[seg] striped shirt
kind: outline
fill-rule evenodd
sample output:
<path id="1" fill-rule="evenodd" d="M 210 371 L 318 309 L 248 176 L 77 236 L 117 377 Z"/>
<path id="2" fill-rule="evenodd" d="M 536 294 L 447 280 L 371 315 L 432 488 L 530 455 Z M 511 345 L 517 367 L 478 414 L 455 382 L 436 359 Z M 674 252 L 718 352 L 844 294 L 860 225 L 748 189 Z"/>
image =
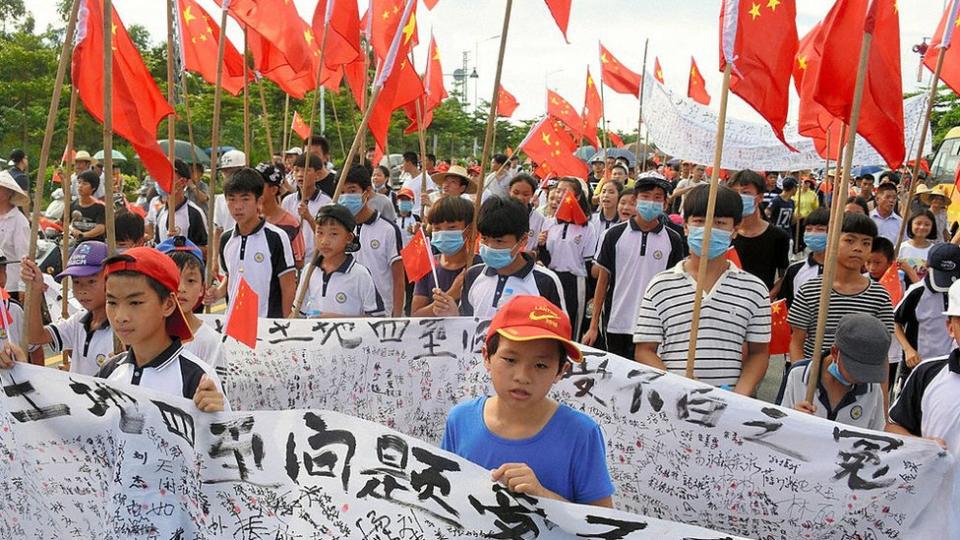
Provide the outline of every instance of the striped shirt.
<path id="1" fill-rule="evenodd" d="M 827 350 L 833 345 L 838 324 L 843 316 L 852 313 L 863 313 L 874 316 L 883 323 L 888 332 L 893 333 L 894 329 L 892 304 L 887 291 L 878 283 L 871 281 L 863 291 L 853 294 L 842 294 L 831 288 L 831 290 L 822 350 Z M 803 347 L 804 356 L 809 359 L 813 356 L 820 292 L 823 279 L 821 275 L 810 279 L 800 288 L 789 311 L 787 322 L 792 327 L 807 332 Z"/>
<path id="2" fill-rule="evenodd" d="M 771 330 L 769 290 L 760 279 L 730 264 L 709 292 L 705 291 L 702 301 L 695 362 L 695 375 L 698 380 L 717 386 L 737 384 L 742 369 L 743 347 L 745 343 L 769 343 Z M 671 269 L 658 273 L 650 282 L 643 297 L 634 333 L 634 343 L 659 343 L 658 355 L 670 372 L 684 374 L 689 346 L 696 281 L 684 269 L 684 260 Z"/>

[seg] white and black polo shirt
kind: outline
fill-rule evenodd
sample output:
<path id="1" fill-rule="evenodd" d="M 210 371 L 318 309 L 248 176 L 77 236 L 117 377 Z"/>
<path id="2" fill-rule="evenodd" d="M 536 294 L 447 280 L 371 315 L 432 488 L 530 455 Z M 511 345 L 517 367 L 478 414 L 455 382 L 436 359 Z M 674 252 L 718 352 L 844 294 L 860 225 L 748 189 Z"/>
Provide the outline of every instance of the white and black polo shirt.
<path id="1" fill-rule="evenodd" d="M 948 332 L 946 324 L 947 317 L 942 313 L 947 310 L 947 293 L 932 290 L 927 283 L 929 276 L 923 280 L 910 286 L 894 312 L 894 322 L 903 327 L 907 340 L 923 360 L 947 355 L 957 345 Z"/>
<path id="2" fill-rule="evenodd" d="M 528 295 L 541 296 L 565 311 L 566 309 L 561 282 L 554 272 L 536 264 L 531 256 L 523 254 L 526 264 L 514 274 L 501 275 L 494 269 L 483 264 L 477 264 L 469 268 L 465 276 L 460 303 L 460 314 L 466 316 L 476 316 L 482 318 L 492 318 L 499 308 L 516 295 Z"/>
<path id="3" fill-rule="evenodd" d="M 587 277 L 586 263 L 592 260 L 596 250 L 597 240 L 594 227 L 589 223 L 582 225 L 564 222 L 557 222 L 553 217 L 545 222 L 544 229 L 547 233 L 544 259 L 550 269 L 556 272 L 565 272 L 580 277 Z"/>
<path id="4" fill-rule="evenodd" d="M 399 227 L 394 223 L 381 216 L 378 212 L 374 211 L 370 218 L 363 222 L 358 222 L 355 231 L 355 240 L 348 249 L 352 249 L 357 262 L 366 268 L 372 276 L 377 290 L 383 302 L 385 313 L 389 316 L 393 311 L 393 291 L 394 285 L 391 265 L 400 260 L 400 250 L 402 246 L 402 239 Z"/>
<path id="5" fill-rule="evenodd" d="M 395 222 L 401 233 L 402 241 L 402 247 L 405 247 L 409 243 L 413 236 L 410 230 L 412 226 L 421 222 L 421 217 L 414 214 L 407 216 L 397 216 Z"/>
<path id="6" fill-rule="evenodd" d="M 316 261 L 316 269 L 311 277 L 300 313 L 304 317 L 313 317 L 333 314 L 348 317 L 373 316 L 384 316 L 383 302 L 375 287 L 373 279 L 368 269 L 356 262 L 353 256 L 348 254 L 343 264 L 331 273 L 323 272 L 321 268 L 322 257 Z M 303 288 L 306 272 L 301 278 L 299 287 Z"/>
<path id="7" fill-rule="evenodd" d="M 950 355 L 942 357 L 925 360 L 915 367 L 905 382 L 903 390 L 890 409 L 890 419 L 916 436 L 931 437 L 938 437 L 946 441 L 947 449 L 955 456 L 960 456 L 960 416 L 957 412 L 958 402 L 960 398 L 960 350 L 954 349 Z"/>
<path id="8" fill-rule="evenodd" d="M 315 232 L 311 228 L 309 222 L 301 219 L 301 231 L 303 235 L 304 243 L 304 260 L 311 260 L 314 253 L 314 236 Z M 332 199 L 325 193 L 318 186 L 313 196 L 307 199 L 307 206 L 311 216 L 315 216 L 321 207 L 332 203 Z M 284 197 L 281 203 L 282 208 L 300 220 L 299 206 L 302 201 L 300 192 L 299 190 Z"/>
<path id="9" fill-rule="evenodd" d="M 191 201 L 184 199 L 175 210 L 175 225 L 179 235 L 186 236 L 190 241 L 199 246 L 206 246 L 208 242 L 206 217 L 202 209 Z M 168 239 L 168 208 L 166 204 L 151 207 L 151 212 L 148 216 L 146 222 L 154 225 L 154 241 L 158 244 Z"/>
<path id="10" fill-rule="evenodd" d="M 218 390 L 223 393 L 222 385 L 214 369 L 193 354 L 185 350 L 178 339 L 174 339 L 170 346 L 143 366 L 138 366 L 132 349 L 111 359 L 96 373 L 96 377 L 146 388 L 156 391 L 178 396 L 192 400 L 203 375 L 213 380 Z M 229 412 L 229 405 L 225 398 L 223 407 Z"/>
<path id="11" fill-rule="evenodd" d="M 279 277 L 287 273 L 295 271 L 294 260 L 288 234 L 262 218 L 259 223 L 250 234 L 245 236 L 239 233 L 236 227 L 224 233 L 220 243 L 220 263 L 222 270 L 229 275 L 228 301 L 235 296 L 242 276 L 259 296 L 259 317 L 282 318 L 287 314 L 282 313 L 282 302 Z"/>
<path id="12" fill-rule="evenodd" d="M 882 431 L 886 423 L 882 385 L 863 383 L 853 385 L 841 399 L 835 408 L 831 408 L 827 391 L 819 379 L 814 399 L 815 411 L 814 416 L 852 426 Z M 792 365 L 788 374 L 781 406 L 792 408 L 798 402 L 805 400 L 811 362 L 807 359 Z"/>
<path id="13" fill-rule="evenodd" d="M 602 211 L 599 211 L 592 214 L 590 222 L 595 228 L 598 234 L 598 237 L 603 235 L 603 233 L 616 225 L 620 223 L 620 218 L 619 213 L 616 213 L 613 219 L 607 220 L 604 216 Z"/>
<path id="14" fill-rule="evenodd" d="M 60 322 L 44 327 L 53 339 L 50 345 L 54 352 L 66 350 L 71 350 L 71 359 L 70 372 L 85 375 L 95 375 L 113 353 L 114 349 L 114 336 L 107 319 L 97 328 L 91 328 L 92 315 L 91 311 L 83 310 Z"/>
<path id="15" fill-rule="evenodd" d="M 539 233 L 545 229 L 546 219 L 536 208 L 529 211 L 529 235 L 525 249 L 527 251 L 534 251 L 537 247 Z"/>
<path id="16" fill-rule="evenodd" d="M 683 241 L 677 233 L 660 223 L 649 232 L 641 230 L 634 219 L 618 224 L 603 233 L 596 255 L 595 263 L 606 271 L 609 276 L 608 290 L 613 292 L 606 296 L 605 309 L 609 316 L 605 331 L 610 333 L 629 334 L 633 332 L 644 291 L 654 276 L 667 269 L 675 267 L 684 257 Z"/>
<path id="17" fill-rule="evenodd" d="M 788 308 L 792 305 L 796 295 L 802 285 L 812 278 L 822 275 L 823 271 L 823 266 L 816 261 L 811 252 L 805 260 L 795 262 L 789 265 L 784 274 L 779 294 L 780 299 L 785 299 Z"/>

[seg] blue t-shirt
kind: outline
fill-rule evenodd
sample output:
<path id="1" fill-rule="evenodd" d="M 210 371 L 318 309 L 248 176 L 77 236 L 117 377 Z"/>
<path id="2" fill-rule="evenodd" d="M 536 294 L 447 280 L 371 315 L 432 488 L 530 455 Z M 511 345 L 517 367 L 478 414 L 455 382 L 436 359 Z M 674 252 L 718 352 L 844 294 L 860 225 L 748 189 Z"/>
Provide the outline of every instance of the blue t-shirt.
<path id="1" fill-rule="evenodd" d="M 539 433 L 527 439 L 512 440 L 499 437 L 487 429 L 483 417 L 484 404 L 488 397 L 479 397 L 456 405 L 449 414 L 441 447 L 488 469 L 494 469 L 505 463 L 525 463 L 533 470 L 541 484 L 547 489 L 574 503 L 588 503 L 613 495 L 614 489 L 606 464 L 606 448 L 600 428 L 594 420 L 587 415 L 562 404 Z"/>

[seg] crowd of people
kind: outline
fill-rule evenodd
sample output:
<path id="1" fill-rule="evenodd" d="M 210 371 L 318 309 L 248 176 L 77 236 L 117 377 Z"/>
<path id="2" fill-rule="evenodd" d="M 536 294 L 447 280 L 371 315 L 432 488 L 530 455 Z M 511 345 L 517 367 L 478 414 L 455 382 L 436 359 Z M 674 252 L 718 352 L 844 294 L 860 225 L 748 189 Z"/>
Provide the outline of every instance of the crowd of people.
<path id="1" fill-rule="evenodd" d="M 459 404 L 449 416 L 442 446 L 493 470 L 493 479 L 524 493 L 610 507 L 613 493 L 602 434 L 594 420 L 548 398 L 550 389 L 582 355 L 579 344 L 596 347 L 657 369 L 685 374 L 701 260 L 706 260 L 693 369 L 696 380 L 746 396 L 755 396 L 771 365 L 783 363 L 776 403 L 845 424 L 935 439 L 952 453 L 960 453 L 960 419 L 955 405 L 960 389 L 960 236 L 945 214 L 951 200 L 941 186 L 920 186 L 914 200 L 903 201 L 910 188 L 897 171 L 858 176 L 849 193 L 834 193 L 837 171 L 752 171 L 722 172 L 712 223 L 707 223 L 710 169 L 680 160 L 642 165 L 600 153 L 590 161 L 588 177 L 539 178 L 515 156 L 494 155 L 483 178 L 478 162 L 458 163 L 406 151 L 398 171 L 371 163 L 371 151 L 342 174 L 335 169 L 327 140 L 317 136 L 255 167 L 236 149 L 220 157 L 222 194 L 211 191 L 201 168 L 177 159 L 172 193 L 146 187 L 137 201 L 116 200 L 116 253 L 108 254 L 102 184 L 106 180 L 86 151 L 76 153 L 77 172 L 70 180 L 69 233 L 74 242 L 67 266 L 55 279 L 70 278 L 72 295 L 83 309 L 64 321 L 45 324 L 41 294 L 25 307 L 8 300 L 13 323 L 3 330 L 15 343 L 26 319 L 31 347 L 70 351 L 69 371 L 155 388 L 193 399 L 201 410 L 216 411 L 229 408 L 214 368 L 224 359 L 217 333 L 195 314 L 225 299 L 228 310 L 243 286 L 257 293 L 259 318 L 434 317 L 469 316 L 492 319 L 483 354 L 495 394 Z M 22 283 L 43 287 L 41 269 L 25 256 L 25 189 L 12 169 L 0 175 L 0 283 L 16 292 Z M 406 277 L 401 251 L 420 234 L 433 249 L 436 270 L 411 283 Z M 829 231 L 840 230 L 821 352 L 814 350 Z M 784 299 L 791 338 L 787 355 L 770 356 L 772 302 Z M 0 353 L 3 367 L 27 356 L 8 340 Z M 831 221 L 829 207 L 835 196 L 845 208 L 841 220 Z M 893 304 L 888 276 L 892 273 L 902 299 Z M 805 399 L 810 377 L 818 379 L 813 401 Z M 823 354 L 819 373 L 810 373 L 816 352 Z M 126 347 L 121 355 L 114 355 L 114 336 Z M 208 266 L 218 279 L 205 283 Z M 906 239 L 898 238 L 905 217 Z M 213 196 L 213 217 L 205 209 Z M 175 226 L 167 225 L 172 206 Z"/>

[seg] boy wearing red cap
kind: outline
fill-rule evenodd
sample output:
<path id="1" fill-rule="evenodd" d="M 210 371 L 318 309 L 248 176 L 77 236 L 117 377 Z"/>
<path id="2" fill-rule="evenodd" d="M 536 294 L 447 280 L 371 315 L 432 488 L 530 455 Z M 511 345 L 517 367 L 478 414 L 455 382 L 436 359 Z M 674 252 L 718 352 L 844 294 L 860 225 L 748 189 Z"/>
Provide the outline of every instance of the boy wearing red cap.
<path id="1" fill-rule="evenodd" d="M 490 376 L 495 395 L 479 397 L 456 405 L 448 417 L 441 447 L 492 471 L 491 480 L 500 482 L 514 492 L 584 504 L 611 507 L 614 489 L 606 464 L 606 448 L 600 428 L 591 417 L 546 397 L 553 385 L 561 379 L 568 367 L 567 361 L 582 362 L 583 355 L 571 338 L 572 330 L 569 319 L 563 310 L 541 297 L 520 295 L 515 297 L 496 313 L 488 330 L 484 347 L 484 364 Z"/>

